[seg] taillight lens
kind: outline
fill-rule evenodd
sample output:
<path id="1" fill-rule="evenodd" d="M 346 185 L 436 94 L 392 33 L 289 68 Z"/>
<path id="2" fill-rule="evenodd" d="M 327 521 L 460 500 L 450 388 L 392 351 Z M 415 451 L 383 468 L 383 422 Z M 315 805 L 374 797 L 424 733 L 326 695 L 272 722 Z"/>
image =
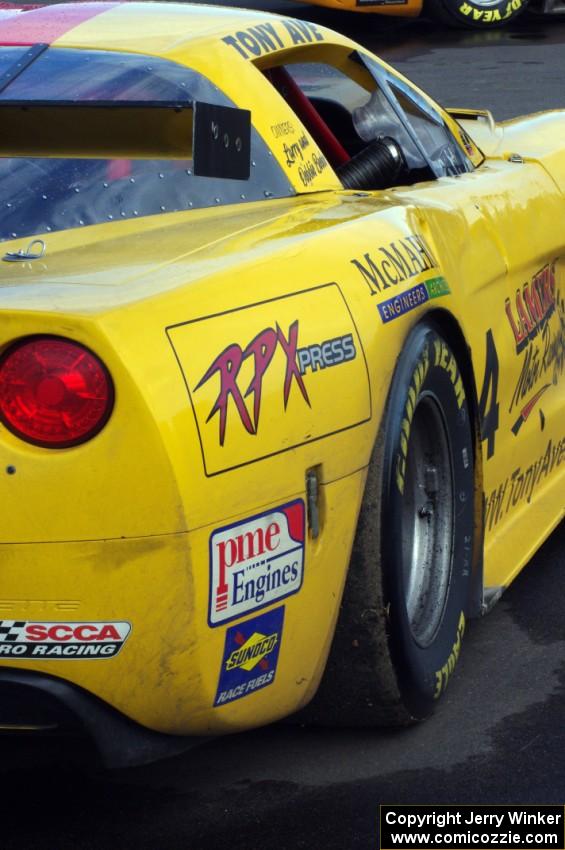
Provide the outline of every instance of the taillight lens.
<path id="1" fill-rule="evenodd" d="M 109 418 L 114 400 L 113 384 L 108 371 L 100 359 L 84 346 L 62 337 L 27 337 L 7 349 L 0 358 L 0 419 L 9 430 L 21 439 L 36 445 L 54 448 L 65 448 L 85 442 L 99 432 Z"/>

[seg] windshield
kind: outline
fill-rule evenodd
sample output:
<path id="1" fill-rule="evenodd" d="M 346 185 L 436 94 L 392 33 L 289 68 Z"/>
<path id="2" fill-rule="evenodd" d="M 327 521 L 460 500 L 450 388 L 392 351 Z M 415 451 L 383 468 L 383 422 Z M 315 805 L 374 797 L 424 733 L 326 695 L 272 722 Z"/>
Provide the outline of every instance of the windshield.
<path id="1" fill-rule="evenodd" d="M 192 160 L 122 159 L 0 158 L 0 181 L 3 202 L 0 206 L 0 241 L 115 220 L 285 196 L 293 193 L 286 177 L 253 127 L 250 135 L 252 167 L 249 181 L 194 176 Z M 103 51 L 87 51 L 57 48 L 47 49 L 25 67 L 26 48 L 0 48 L 0 101 L 40 100 L 50 102 L 124 101 L 189 103 L 197 101 L 223 106 L 233 106 L 232 102 L 215 86 L 199 73 L 178 64 L 157 58 Z M 112 132 L 110 117 L 108 133 Z"/>

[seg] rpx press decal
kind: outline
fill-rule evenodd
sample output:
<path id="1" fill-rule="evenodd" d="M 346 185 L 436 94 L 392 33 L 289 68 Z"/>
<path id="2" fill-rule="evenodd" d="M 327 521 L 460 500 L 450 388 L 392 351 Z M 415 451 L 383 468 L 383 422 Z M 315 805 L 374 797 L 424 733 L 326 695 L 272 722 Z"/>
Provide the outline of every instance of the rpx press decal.
<path id="1" fill-rule="evenodd" d="M 305 512 L 303 500 L 296 500 L 228 526 L 215 530 L 210 537 L 209 551 L 210 565 L 210 581 L 208 622 L 212 628 L 262 608 L 298 592 L 302 584 L 304 569 Z"/>
<path id="2" fill-rule="evenodd" d="M 226 632 L 226 638 L 217 692 L 214 702 L 214 706 L 222 705 L 250 694 L 273 683 L 275 676 L 283 630 L 284 605 L 276 609 L 257 616 L 245 622 L 229 627 Z"/>
<path id="3" fill-rule="evenodd" d="M 336 282 L 327 284 L 169 326 L 166 331 L 185 383 L 198 434 L 205 474 L 209 476 L 221 474 L 364 424 L 372 418 L 371 384 L 363 345 L 348 304 Z"/>
<path id="4" fill-rule="evenodd" d="M 79 659 L 83 660 L 95 658 L 104 659 L 117 655 L 131 631 L 131 625 L 127 622 L 84 622 L 76 623 L 24 621 L 18 620 L 0 620 L 0 661 L 9 658 L 25 659 L 29 658 L 51 660 L 62 659 L 66 660 Z"/>

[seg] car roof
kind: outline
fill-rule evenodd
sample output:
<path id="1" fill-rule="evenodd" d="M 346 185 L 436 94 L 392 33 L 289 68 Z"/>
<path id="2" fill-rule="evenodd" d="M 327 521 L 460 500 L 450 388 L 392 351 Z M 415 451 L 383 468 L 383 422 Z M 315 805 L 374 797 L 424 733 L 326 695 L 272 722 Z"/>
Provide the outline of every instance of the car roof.
<path id="1" fill-rule="evenodd" d="M 258 69 L 264 63 L 284 61 L 291 54 L 302 62 L 301 53 L 314 47 L 322 52 L 357 49 L 356 43 L 324 27 L 307 22 L 269 13 L 186 3 L 142 2 L 82 2 L 50 5 L 17 13 L 3 20 L 0 32 L 0 46 L 45 44 L 55 48 L 116 51 L 159 57 L 183 64 L 204 75 L 238 106 L 252 110 L 254 126 L 265 140 L 289 181 L 298 193 L 341 189 L 341 183 L 329 167 L 312 174 L 305 184 L 287 163 L 283 136 L 277 136 L 277 127 L 293 122 L 300 131 L 296 117 L 286 102 L 274 92 Z M 307 134 L 311 152 L 322 155 L 313 139 Z"/>
<path id="2" fill-rule="evenodd" d="M 266 12 L 187 3 L 131 2 L 81 2 L 50 5 L 26 10 L 3 21 L 0 37 L 0 45 L 28 45 L 38 43 L 69 47 L 120 50 L 160 55 L 166 55 L 189 43 L 207 43 L 214 48 L 222 44 L 233 60 L 258 59 L 257 42 L 263 52 L 278 52 L 315 42 L 356 46 L 353 42 L 322 26 Z M 243 50 L 233 49 L 232 38 Z"/>

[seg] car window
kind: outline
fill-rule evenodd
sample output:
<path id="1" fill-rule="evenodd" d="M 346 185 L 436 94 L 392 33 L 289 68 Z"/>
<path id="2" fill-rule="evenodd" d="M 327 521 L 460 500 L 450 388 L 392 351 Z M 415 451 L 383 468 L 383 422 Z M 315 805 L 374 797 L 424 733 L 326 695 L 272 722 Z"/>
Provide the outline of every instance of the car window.
<path id="1" fill-rule="evenodd" d="M 285 67 L 304 92 L 311 98 L 324 98 L 339 103 L 350 112 L 367 102 L 371 94 L 362 86 L 337 68 L 321 62 L 303 62 L 289 64 Z"/>
<path id="2" fill-rule="evenodd" d="M 49 101 L 128 100 L 144 101 L 157 100 L 176 100 L 185 101 L 194 95 L 203 79 L 177 64 L 151 57 L 102 51 L 87 51 L 67 49 L 50 49 L 41 55 L 0 95 L 1 99 L 25 100 L 42 98 Z"/>
<path id="3" fill-rule="evenodd" d="M 257 132 L 251 128 L 251 173 L 248 180 L 194 176 L 192 159 L 87 159 L 36 157 L 30 158 L 0 157 L 0 180 L 6 202 L 0 211 L 0 240 L 142 216 L 287 196 L 294 193 L 284 173 Z M 152 103 L 197 101 L 222 106 L 235 105 L 202 74 L 172 62 L 133 54 L 53 48 L 44 52 L 0 92 L 0 111 L 2 101 L 44 100 L 50 103 L 99 101 Z"/>
<path id="4" fill-rule="evenodd" d="M 470 170 L 465 158 L 447 126 L 439 114 L 434 112 L 425 101 L 415 102 L 415 98 L 401 89 L 399 85 L 391 85 L 392 90 L 411 127 L 420 141 L 437 176 L 453 176 Z"/>
<path id="5" fill-rule="evenodd" d="M 28 49 L 24 47 L 2 47 L 0 50 L 0 92 L 12 76 L 18 69 L 18 64 L 25 54 Z"/>
<path id="6" fill-rule="evenodd" d="M 390 95 L 386 95 L 373 78 L 365 71 L 363 84 L 336 67 L 320 62 L 287 63 L 282 69 L 270 69 L 267 74 L 295 111 L 312 135 L 347 188 L 385 188 L 396 185 L 409 184 L 434 176 L 423 150 L 416 142 Z M 396 168 L 391 160 L 387 160 L 386 144 L 401 152 L 402 168 Z M 279 77 L 282 70 L 300 90 L 300 95 L 286 90 L 290 87 Z M 304 104 L 299 95 L 306 96 L 308 103 Z"/>
<path id="7" fill-rule="evenodd" d="M 369 56 L 361 55 L 362 61 L 380 84 L 396 113 L 402 116 L 409 133 L 429 164 L 435 177 L 452 176 L 474 170 L 472 162 L 465 154 L 446 123 L 440 111 L 436 109 L 412 87 L 402 80 L 394 76 Z"/>

